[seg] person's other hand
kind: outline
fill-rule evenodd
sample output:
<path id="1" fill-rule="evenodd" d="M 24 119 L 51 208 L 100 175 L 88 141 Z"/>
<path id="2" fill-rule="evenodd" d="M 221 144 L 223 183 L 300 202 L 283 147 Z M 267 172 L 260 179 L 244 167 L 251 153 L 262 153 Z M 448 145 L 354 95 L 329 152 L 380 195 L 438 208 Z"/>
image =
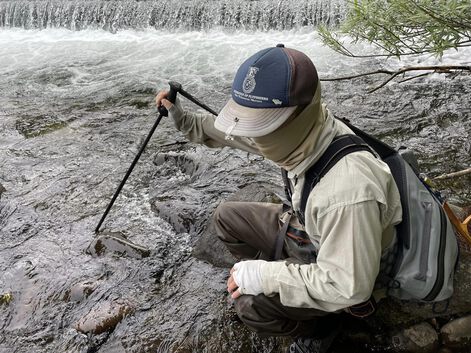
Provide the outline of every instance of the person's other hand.
<path id="1" fill-rule="evenodd" d="M 247 261 L 242 261 L 235 264 L 230 272 L 230 276 L 227 282 L 227 289 L 233 299 L 237 298 L 244 294 L 257 295 L 263 293 L 262 280 L 262 268 L 266 261 L 262 260 L 251 260 Z"/>
<path id="2" fill-rule="evenodd" d="M 178 97 L 176 99 L 174 104 L 167 99 L 169 91 L 162 90 L 157 94 L 155 99 L 157 107 L 163 106 L 167 109 L 169 117 L 174 120 L 176 128 L 179 129 L 182 123 L 182 119 L 184 115 L 184 112 L 182 106 Z"/>
<path id="3" fill-rule="evenodd" d="M 155 99 L 157 107 L 158 108 L 163 105 L 169 112 L 173 104 L 167 99 L 169 92 L 170 91 L 162 90 L 158 92 Z"/>

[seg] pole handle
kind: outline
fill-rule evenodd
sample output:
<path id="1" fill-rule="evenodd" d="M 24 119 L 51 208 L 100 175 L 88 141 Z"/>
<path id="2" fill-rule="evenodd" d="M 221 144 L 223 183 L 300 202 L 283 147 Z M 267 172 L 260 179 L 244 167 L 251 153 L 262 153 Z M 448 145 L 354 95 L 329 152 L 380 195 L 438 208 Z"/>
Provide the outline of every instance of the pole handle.
<path id="1" fill-rule="evenodd" d="M 177 94 L 181 89 L 182 87 L 180 83 L 174 81 L 170 81 L 169 84 L 170 87 L 169 92 L 167 98 L 171 103 L 175 103 Z M 168 115 L 168 110 L 162 105 L 158 107 L 158 109 L 159 113 L 163 116 L 167 117 Z"/>

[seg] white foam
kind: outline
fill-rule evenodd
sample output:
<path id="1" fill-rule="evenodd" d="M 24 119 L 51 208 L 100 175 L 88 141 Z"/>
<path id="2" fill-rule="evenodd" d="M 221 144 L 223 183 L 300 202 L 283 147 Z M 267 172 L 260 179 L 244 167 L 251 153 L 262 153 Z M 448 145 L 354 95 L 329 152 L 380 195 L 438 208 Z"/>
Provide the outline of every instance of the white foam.
<path id="1" fill-rule="evenodd" d="M 418 57 L 405 57 L 400 61 L 396 59 L 383 59 L 365 60 L 348 58 L 337 53 L 322 44 L 314 28 L 307 27 L 297 30 L 254 32 L 238 31 L 230 32 L 214 29 L 207 31 L 167 32 L 158 30 L 123 30 L 115 34 L 100 30 L 71 31 L 64 29 L 31 30 L 11 29 L 0 30 L 0 55 L 2 62 L 0 73 L 25 70 L 39 70 L 61 68 L 69 69 L 75 76 L 71 79 L 75 84 L 88 85 L 102 84 L 104 90 L 115 82 L 134 81 L 138 84 L 146 83 L 157 86 L 170 79 L 175 79 L 185 84 L 193 84 L 198 87 L 212 81 L 218 82 L 218 86 L 230 87 L 233 74 L 242 61 L 258 50 L 281 43 L 304 52 L 311 57 L 322 77 L 342 76 L 382 67 L 396 68 L 405 65 L 438 63 L 438 59 L 430 55 L 422 55 Z M 448 51 L 441 61 L 452 64 L 470 64 L 470 47 L 459 51 Z M 373 51 L 368 44 L 360 44 L 355 47 L 363 53 Z"/>

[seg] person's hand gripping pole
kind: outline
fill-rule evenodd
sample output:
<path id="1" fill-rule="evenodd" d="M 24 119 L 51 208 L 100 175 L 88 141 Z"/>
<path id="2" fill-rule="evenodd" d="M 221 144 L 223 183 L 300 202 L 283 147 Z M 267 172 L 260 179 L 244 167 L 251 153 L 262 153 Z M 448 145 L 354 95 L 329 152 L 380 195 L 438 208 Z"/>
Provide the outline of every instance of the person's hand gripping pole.
<path id="1" fill-rule="evenodd" d="M 169 84 L 170 88 L 169 91 L 161 91 L 157 94 L 156 98 L 156 102 L 160 115 L 164 116 L 168 116 L 168 112 L 176 101 L 176 97 L 178 92 L 183 88 L 180 83 L 174 81 L 170 81 Z"/>

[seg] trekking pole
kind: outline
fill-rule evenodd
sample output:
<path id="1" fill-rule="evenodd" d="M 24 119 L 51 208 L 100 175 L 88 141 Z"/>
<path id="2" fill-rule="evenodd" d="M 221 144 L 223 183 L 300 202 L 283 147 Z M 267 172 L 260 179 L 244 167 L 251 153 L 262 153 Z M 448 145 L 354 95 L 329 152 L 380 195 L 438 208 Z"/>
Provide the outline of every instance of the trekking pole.
<path id="1" fill-rule="evenodd" d="M 184 90 L 183 89 L 180 84 L 178 91 L 180 94 L 192 102 L 216 116 L 219 114 L 206 105 L 198 100 L 190 94 Z"/>
<path id="2" fill-rule="evenodd" d="M 161 120 L 163 116 L 168 116 L 168 112 L 166 108 L 162 106 L 158 107 L 159 115 L 143 144 L 134 159 L 121 182 L 113 196 L 95 230 L 95 233 L 99 233 L 99 229 L 104 221 L 127 180 L 133 170 L 145 148 Z M 181 85 L 179 83 L 171 81 L 169 82 L 170 88 L 167 98 L 170 102 L 174 103 L 176 99 L 177 92 L 181 89 Z"/>

